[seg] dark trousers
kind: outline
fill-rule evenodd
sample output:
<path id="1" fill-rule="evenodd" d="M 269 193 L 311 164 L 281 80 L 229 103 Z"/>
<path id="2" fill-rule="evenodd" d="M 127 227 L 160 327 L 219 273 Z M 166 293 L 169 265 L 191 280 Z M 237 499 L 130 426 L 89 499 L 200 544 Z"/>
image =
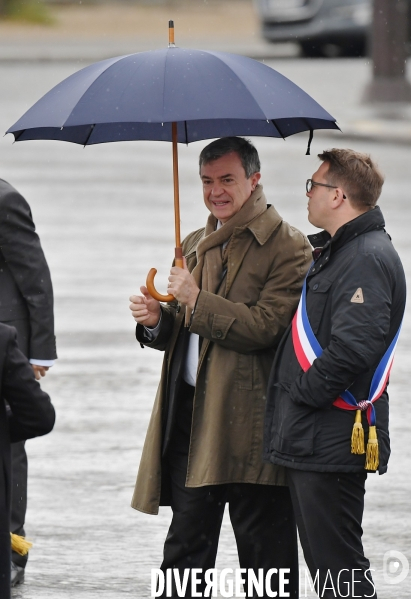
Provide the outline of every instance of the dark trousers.
<path id="1" fill-rule="evenodd" d="M 10 531 L 10 500 L 8 478 L 6 468 L 3 468 L 0 474 L 0 599 L 9 599 L 10 595 L 10 560 L 11 556 Z M 4 456 L 0 457 L 3 461 Z"/>
<path id="2" fill-rule="evenodd" d="M 11 444 L 12 470 L 12 494 L 10 531 L 21 536 L 25 536 L 24 526 L 27 504 L 27 457 L 25 449 L 25 441 Z M 22 556 L 13 551 L 12 554 L 12 560 L 17 566 L 25 567 L 28 559 L 28 554 Z"/>
<path id="3" fill-rule="evenodd" d="M 11 444 L 12 476 L 11 509 L 11 520 L 10 531 L 21 536 L 25 536 L 24 528 L 27 504 L 27 474 L 28 470 L 27 459 L 27 455 L 25 449 L 25 441 Z M 17 336 L 19 348 L 28 358 L 29 348 L 29 338 L 30 330 L 28 321 L 24 319 L 6 323 L 15 327 L 17 331 Z M 25 567 L 28 559 L 28 555 L 22 556 L 12 551 L 12 560 L 17 566 Z"/>
<path id="4" fill-rule="evenodd" d="M 10 548 L 10 532 L 8 531 L 5 532 L 1 530 L 0 533 L 0 597 L 3 599 L 10 599 L 10 559 L 11 555 Z"/>
<path id="5" fill-rule="evenodd" d="M 359 597 L 370 597 L 377 598 L 370 571 L 370 563 L 364 555 L 362 543 L 362 519 L 363 515 L 366 473 L 309 472 L 288 468 L 287 476 L 301 543 L 306 561 L 319 596 L 327 599 Z"/>
<path id="6" fill-rule="evenodd" d="M 182 579 L 184 569 L 200 568 L 204 571 L 215 567 L 218 542 L 225 504 L 228 503 L 230 518 L 233 526 L 241 569 L 253 569 L 256 575 L 261 567 L 265 573 L 270 569 L 290 568 L 290 573 L 285 576 L 290 582 L 284 586 L 291 598 L 298 598 L 298 561 L 296 529 L 288 487 L 239 483 L 206 486 L 197 488 L 185 487 L 191 420 L 193 390 L 184 385 L 176 424 L 166 458 L 166 464 L 171 480 L 171 504 L 173 516 L 164 547 L 164 558 L 161 567 L 163 571 L 173 568 L 179 569 Z M 278 575 L 272 575 L 270 589 L 278 591 Z M 185 597 L 192 597 L 189 590 Z M 247 582 L 244 589 L 247 594 Z"/>

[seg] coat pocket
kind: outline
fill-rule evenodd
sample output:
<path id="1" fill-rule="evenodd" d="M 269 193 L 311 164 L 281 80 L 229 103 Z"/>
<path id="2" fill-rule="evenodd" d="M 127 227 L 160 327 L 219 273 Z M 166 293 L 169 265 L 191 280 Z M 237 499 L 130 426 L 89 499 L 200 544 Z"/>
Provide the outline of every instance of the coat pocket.
<path id="1" fill-rule="evenodd" d="M 320 325 L 326 304 L 329 297 L 329 291 L 333 281 L 319 277 L 315 277 L 311 279 L 309 286 L 309 318 L 311 327 L 314 333 L 317 333 Z"/>
<path id="2" fill-rule="evenodd" d="M 276 408 L 273 425 L 272 447 L 276 452 L 298 457 L 314 455 L 314 443 L 317 415 L 317 411 L 305 406 L 297 406 L 290 398 L 287 390 L 281 386 L 277 390 Z"/>

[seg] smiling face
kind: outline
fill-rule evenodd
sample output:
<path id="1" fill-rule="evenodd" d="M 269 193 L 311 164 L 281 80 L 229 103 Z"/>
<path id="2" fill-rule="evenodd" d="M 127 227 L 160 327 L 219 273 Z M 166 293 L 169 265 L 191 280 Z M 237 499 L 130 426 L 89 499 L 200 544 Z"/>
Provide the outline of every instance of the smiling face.
<path id="1" fill-rule="evenodd" d="M 238 212 L 250 197 L 256 186 L 261 176 L 260 173 L 255 173 L 247 179 L 239 156 L 236 152 L 232 152 L 201 166 L 200 175 L 203 185 L 203 192 L 205 204 L 212 214 L 224 224 Z"/>

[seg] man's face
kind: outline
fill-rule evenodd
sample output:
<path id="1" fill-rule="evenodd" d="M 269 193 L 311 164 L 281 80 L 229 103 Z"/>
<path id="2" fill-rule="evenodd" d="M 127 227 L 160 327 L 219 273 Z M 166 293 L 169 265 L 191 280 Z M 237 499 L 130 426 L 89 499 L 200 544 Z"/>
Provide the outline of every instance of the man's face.
<path id="1" fill-rule="evenodd" d="M 260 173 L 256 173 L 247 179 L 239 156 L 236 152 L 232 152 L 216 160 L 201 166 L 200 175 L 203 185 L 203 192 L 205 204 L 212 214 L 224 224 L 238 212 L 249 198 L 256 186 L 261 176 Z"/>
<path id="2" fill-rule="evenodd" d="M 327 228 L 332 211 L 331 207 L 335 189 L 330 187 L 316 186 L 315 183 L 329 184 L 326 178 L 328 170 L 328 164 L 324 162 L 312 176 L 313 186 L 311 191 L 306 193 L 306 194 L 309 199 L 307 208 L 308 210 L 308 219 L 310 223 L 319 228 L 327 230 Z"/>

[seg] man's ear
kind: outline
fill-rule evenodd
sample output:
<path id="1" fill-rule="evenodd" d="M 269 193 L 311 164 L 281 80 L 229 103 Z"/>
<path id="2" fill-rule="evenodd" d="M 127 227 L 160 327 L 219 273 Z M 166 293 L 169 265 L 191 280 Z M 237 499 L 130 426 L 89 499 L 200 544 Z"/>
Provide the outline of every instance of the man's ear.
<path id="1" fill-rule="evenodd" d="M 332 209 L 336 209 L 339 208 L 346 198 L 345 194 L 343 192 L 340 188 L 336 188 L 334 191 L 334 196 L 332 202 Z"/>
<path id="2" fill-rule="evenodd" d="M 250 178 L 253 191 L 261 178 L 261 174 L 260 172 L 256 172 L 258 173 L 254 173 Z"/>

